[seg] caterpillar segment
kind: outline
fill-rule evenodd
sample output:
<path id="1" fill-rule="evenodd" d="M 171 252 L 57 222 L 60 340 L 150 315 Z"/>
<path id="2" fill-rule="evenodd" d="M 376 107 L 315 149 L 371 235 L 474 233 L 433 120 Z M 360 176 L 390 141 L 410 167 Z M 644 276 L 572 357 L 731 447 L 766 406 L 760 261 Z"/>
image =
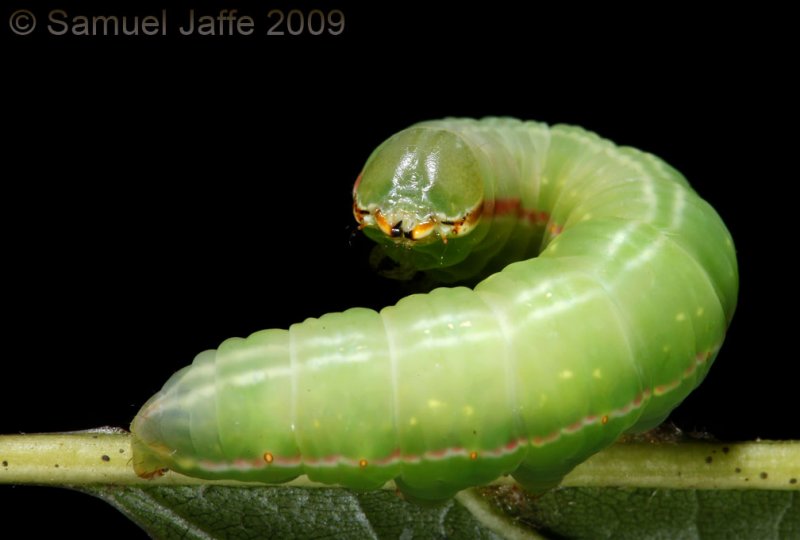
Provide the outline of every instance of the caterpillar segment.
<path id="1" fill-rule="evenodd" d="M 420 123 L 391 137 L 371 154 L 354 188 L 353 212 L 360 227 L 397 262 L 426 272 L 446 284 L 487 276 L 472 289 L 457 285 L 410 296 L 378 312 L 361 307 L 308 319 L 285 330 L 267 330 L 224 341 L 216 351 L 204 351 L 146 403 L 133 421 L 134 467 L 143 477 L 171 469 L 190 476 L 281 483 L 305 474 L 312 480 L 362 490 L 376 489 L 391 479 L 408 498 L 436 502 L 509 473 L 527 489 L 540 492 L 556 485 L 569 470 L 625 433 L 656 427 L 704 378 L 719 351 L 736 305 L 738 274 L 733 240 L 716 211 L 696 194 L 681 174 L 654 155 L 614 144 L 578 127 L 488 117 L 482 120 L 450 119 Z"/>

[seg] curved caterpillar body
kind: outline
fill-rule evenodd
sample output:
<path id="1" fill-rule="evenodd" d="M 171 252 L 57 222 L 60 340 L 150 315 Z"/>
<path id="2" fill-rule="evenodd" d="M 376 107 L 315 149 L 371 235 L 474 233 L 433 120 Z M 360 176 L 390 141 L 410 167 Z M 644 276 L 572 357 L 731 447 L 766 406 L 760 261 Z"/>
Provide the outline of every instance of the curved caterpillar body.
<path id="1" fill-rule="evenodd" d="M 311 480 L 371 490 L 394 478 L 399 489 L 413 498 L 436 501 L 509 473 L 528 489 L 541 490 L 556 485 L 570 469 L 625 433 L 653 428 L 702 381 L 720 347 L 735 308 L 739 280 L 733 242 L 718 214 L 691 189 L 681 174 L 653 155 L 616 145 L 578 127 L 492 118 L 482 120 L 452 119 L 420 123 L 393 136 L 372 153 L 354 187 L 354 212 L 365 233 L 385 244 L 390 257 L 449 281 L 484 275 L 518 259 L 470 289 L 458 286 L 410 296 L 379 312 L 357 308 L 223 342 L 217 350 L 202 352 L 146 403 L 132 423 L 135 468 L 143 477 L 167 468 L 192 476 L 282 483 L 305 473 Z"/>

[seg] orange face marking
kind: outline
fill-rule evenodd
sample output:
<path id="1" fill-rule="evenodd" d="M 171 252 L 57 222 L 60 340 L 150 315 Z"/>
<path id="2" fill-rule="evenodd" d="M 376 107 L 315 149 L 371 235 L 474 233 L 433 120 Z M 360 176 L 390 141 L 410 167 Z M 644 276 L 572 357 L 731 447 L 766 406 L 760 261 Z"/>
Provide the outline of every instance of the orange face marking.
<path id="1" fill-rule="evenodd" d="M 482 200 L 474 209 L 470 211 L 461 218 L 455 220 L 443 221 L 442 223 L 451 226 L 451 234 L 456 235 L 460 234 L 464 228 L 471 229 L 476 225 L 482 216 L 484 205 Z M 442 235 L 443 239 L 444 241 L 444 235 Z"/>
<path id="2" fill-rule="evenodd" d="M 461 217 L 454 219 L 448 219 L 441 216 L 432 214 L 420 221 L 415 217 L 409 218 L 408 222 L 417 222 L 409 231 L 403 227 L 404 219 L 398 216 L 388 217 L 378 208 L 371 210 L 360 206 L 354 192 L 353 205 L 353 214 L 360 230 L 370 226 L 375 226 L 384 234 L 392 238 L 406 239 L 414 241 L 422 240 L 437 231 L 442 242 L 446 244 L 449 236 L 455 236 L 466 233 L 478 223 L 484 211 L 484 205 L 482 201 Z"/>
<path id="3" fill-rule="evenodd" d="M 469 456 L 471 460 L 476 460 L 478 456 L 478 455 L 476 451 L 472 451 Z"/>
<path id="4" fill-rule="evenodd" d="M 361 459 L 359 462 L 359 467 L 362 468 L 362 469 L 367 467 L 368 463 L 366 459 Z"/>
<path id="5" fill-rule="evenodd" d="M 481 201 L 476 208 L 469 212 L 465 217 L 465 222 L 470 228 L 474 226 L 478 222 L 482 215 L 483 211 L 484 205 L 483 201 Z"/>
<path id="6" fill-rule="evenodd" d="M 388 236 L 392 236 L 392 227 L 386 219 L 380 210 L 376 210 L 374 215 L 376 223 L 382 232 Z"/>
<path id="7" fill-rule="evenodd" d="M 272 464 L 274 460 L 274 456 L 270 452 L 266 452 L 263 456 L 264 461 L 268 464 Z"/>
<path id="8" fill-rule="evenodd" d="M 601 423 L 602 425 L 606 425 L 608 423 L 609 419 L 608 415 L 604 415 L 601 419 Z"/>
<path id="9" fill-rule="evenodd" d="M 411 232 L 411 240 L 418 240 L 427 236 L 432 232 L 435 227 L 435 221 L 431 220 L 420 224 L 414 227 Z"/>
<path id="10" fill-rule="evenodd" d="M 364 215 L 368 215 L 370 211 L 362 210 L 359 206 L 354 198 L 353 205 L 353 214 L 356 220 L 359 225 L 359 229 L 361 229 L 365 226 L 364 219 Z"/>

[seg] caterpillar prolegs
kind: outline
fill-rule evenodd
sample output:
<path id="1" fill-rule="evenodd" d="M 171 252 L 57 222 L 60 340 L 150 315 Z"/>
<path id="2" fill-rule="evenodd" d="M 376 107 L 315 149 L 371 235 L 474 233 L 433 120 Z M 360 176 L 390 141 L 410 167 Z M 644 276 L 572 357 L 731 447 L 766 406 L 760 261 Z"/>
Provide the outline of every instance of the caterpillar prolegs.
<path id="1" fill-rule="evenodd" d="M 693 191 L 682 175 L 654 155 L 614 144 L 578 127 L 489 118 L 481 120 L 453 119 L 420 123 L 391 137 L 372 153 L 354 187 L 353 210 L 363 232 L 384 245 L 390 257 L 448 282 L 489 275 L 473 289 L 458 286 L 410 296 L 379 312 L 357 308 L 223 342 L 216 351 L 203 352 L 176 374 L 143 407 L 133 422 L 135 471 L 144 476 L 169 468 L 191 476 L 282 483 L 305 473 L 311 480 L 370 490 L 390 480 L 413 499 L 440 500 L 508 473 L 532 491 L 554 486 L 573 467 L 627 432 L 649 429 L 660 422 L 703 380 L 721 345 L 736 304 L 738 273 L 733 241 L 716 211 Z"/>

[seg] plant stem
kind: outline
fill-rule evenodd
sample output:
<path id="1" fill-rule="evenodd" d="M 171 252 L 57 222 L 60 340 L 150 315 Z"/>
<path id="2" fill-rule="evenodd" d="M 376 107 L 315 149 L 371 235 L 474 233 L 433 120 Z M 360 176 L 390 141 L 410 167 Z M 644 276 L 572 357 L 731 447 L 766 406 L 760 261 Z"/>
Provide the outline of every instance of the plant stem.
<path id="1" fill-rule="evenodd" d="M 562 482 L 562 486 L 601 486 L 646 487 L 669 489 L 743 489 L 800 490 L 800 441 L 756 441 L 729 444 L 704 442 L 660 443 L 619 443 L 595 455 L 572 471 Z"/>
<path id="2" fill-rule="evenodd" d="M 566 487 L 597 486 L 642 487 L 669 489 L 760 489 L 777 490 L 800 489 L 800 441 L 759 441 L 730 444 L 699 442 L 675 443 L 619 443 L 587 460 L 566 477 L 561 484 Z M 130 434 L 117 430 L 106 429 L 62 434 L 0 435 L 0 484 L 79 485 L 99 484 L 150 485 L 176 485 L 209 484 L 243 485 L 235 481 L 210 481 L 191 478 L 172 472 L 153 480 L 141 479 L 134 474 L 131 464 Z M 290 484 L 305 486 L 323 486 L 301 477 Z M 513 479 L 506 477 L 495 483 L 512 483 Z"/>

